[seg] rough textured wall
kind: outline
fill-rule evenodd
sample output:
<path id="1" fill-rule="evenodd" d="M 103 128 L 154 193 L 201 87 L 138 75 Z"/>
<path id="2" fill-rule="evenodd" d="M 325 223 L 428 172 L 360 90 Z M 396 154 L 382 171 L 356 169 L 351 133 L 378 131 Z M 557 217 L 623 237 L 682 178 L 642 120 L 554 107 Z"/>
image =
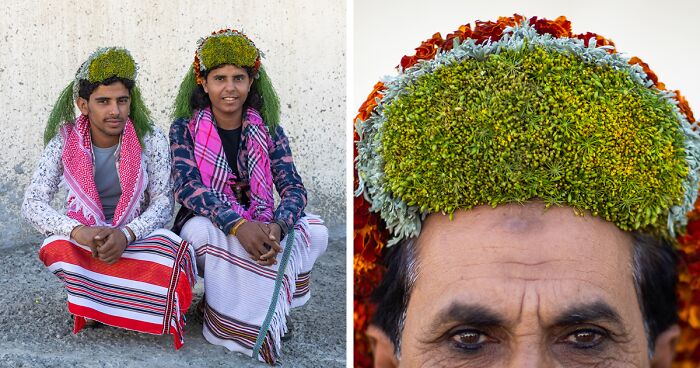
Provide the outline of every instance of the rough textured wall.
<path id="1" fill-rule="evenodd" d="M 42 136 L 46 119 L 59 93 L 72 79 L 78 67 L 95 48 L 102 46 L 123 46 L 130 50 L 140 67 L 138 81 L 157 125 L 167 131 L 171 106 L 179 84 L 192 61 L 196 39 L 222 28 L 231 27 L 244 31 L 265 54 L 263 62 L 279 93 L 282 109 L 282 124 L 289 136 L 297 167 L 309 192 L 308 211 L 322 215 L 331 226 L 343 223 L 345 214 L 345 61 L 345 1 L 332 0 L 198 1 L 185 0 L 76 2 L 72 1 L 25 1 L 13 0 L 0 5 L 0 97 L 3 112 L 0 117 L 0 230 L 4 237 L 0 247 L 35 242 L 42 237 L 21 219 L 19 211 L 24 191 L 43 147 Z"/>

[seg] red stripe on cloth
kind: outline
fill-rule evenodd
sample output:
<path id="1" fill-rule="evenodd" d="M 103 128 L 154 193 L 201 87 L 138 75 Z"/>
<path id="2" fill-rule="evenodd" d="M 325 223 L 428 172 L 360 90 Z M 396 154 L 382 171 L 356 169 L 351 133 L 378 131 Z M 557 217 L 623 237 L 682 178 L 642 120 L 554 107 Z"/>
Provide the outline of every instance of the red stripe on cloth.
<path id="1" fill-rule="evenodd" d="M 158 335 L 169 333 L 173 336 L 175 348 L 183 347 L 184 316 L 191 303 L 194 271 L 183 269 L 193 265 L 188 243 L 174 244 L 168 237 L 152 237 L 140 243 L 137 253 L 152 250 L 166 251 L 174 256 L 173 268 L 152 261 L 123 258 L 113 265 L 108 265 L 98 259 L 92 258 L 91 252 L 65 239 L 56 240 L 43 246 L 39 253 L 40 259 L 48 266 L 60 262 L 79 266 L 98 275 L 94 277 L 87 276 L 83 279 L 60 267 L 55 270 L 57 276 L 63 280 L 69 293 L 112 305 L 116 308 L 131 308 L 137 311 L 150 312 L 160 316 L 160 324 L 108 314 L 109 312 L 98 306 L 94 308 L 79 305 L 68 302 L 68 310 L 77 316 L 75 321 L 74 334 L 84 327 L 84 318 L 93 319 L 105 324 L 126 329 Z M 141 291 L 138 285 L 129 286 L 118 283 L 114 285 L 104 279 L 100 280 L 99 275 L 118 277 L 125 280 L 136 281 L 167 288 L 167 294 L 160 298 L 145 290 Z M 153 255 L 167 260 L 166 255 Z M 160 305 L 152 306 L 147 302 L 155 302 Z M 80 270 L 76 270 L 75 274 L 81 274 Z"/>
<path id="2" fill-rule="evenodd" d="M 75 304 L 68 302 L 68 308 L 69 312 L 77 316 L 95 320 L 108 325 L 156 335 L 161 335 L 162 325 L 117 316 L 106 314 L 91 308 Z M 76 327 L 75 333 L 79 332 L 83 327 L 78 328 Z"/>
<path id="3" fill-rule="evenodd" d="M 76 265 L 96 273 L 136 281 L 143 282 L 167 288 L 169 284 L 171 272 L 171 268 L 166 266 L 149 261 L 122 258 L 115 263 L 110 265 L 96 258 L 92 258 L 91 252 L 75 245 L 69 241 L 61 239 L 52 242 L 42 247 L 39 253 L 39 257 L 47 267 L 57 262 L 64 262 Z"/>
<path id="4" fill-rule="evenodd" d="M 181 272 L 180 264 L 184 256 L 187 254 L 188 243 L 182 240 L 178 247 L 178 252 L 175 259 L 175 266 L 172 270 L 167 296 L 166 309 L 164 316 L 163 329 L 163 334 L 170 329 L 169 322 L 173 316 L 174 309 L 176 308 L 175 303 L 175 296 L 178 284 L 181 284 L 179 276 Z M 184 322 L 176 321 L 176 329 L 180 330 L 183 326 Z M 186 279 L 187 275 L 184 276 Z"/>
<path id="5" fill-rule="evenodd" d="M 107 293 L 125 297 L 140 299 L 157 303 L 162 304 L 164 303 L 165 297 L 157 298 L 150 297 L 145 294 L 141 293 L 133 293 L 127 292 L 113 288 L 105 288 L 98 285 L 94 283 L 84 281 L 84 280 L 75 278 L 68 275 L 64 273 L 64 279 L 72 282 L 73 283 L 82 285 L 86 288 L 99 290 Z M 157 308 L 150 306 L 144 306 L 153 309 L 163 310 L 163 307 Z M 72 289 L 79 291 L 76 287 L 66 285 L 67 288 Z M 100 297 L 106 300 L 110 300 L 105 297 Z M 87 289 L 85 292 L 87 293 Z"/>

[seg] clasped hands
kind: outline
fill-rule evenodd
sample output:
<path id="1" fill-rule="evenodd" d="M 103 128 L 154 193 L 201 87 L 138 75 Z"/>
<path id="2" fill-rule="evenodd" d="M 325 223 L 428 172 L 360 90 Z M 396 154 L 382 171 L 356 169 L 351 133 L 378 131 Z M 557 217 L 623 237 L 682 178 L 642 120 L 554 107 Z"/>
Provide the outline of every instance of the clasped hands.
<path id="1" fill-rule="evenodd" d="M 71 237 L 80 244 L 87 246 L 91 249 L 93 258 L 98 258 L 102 261 L 110 265 L 119 260 L 128 243 L 125 235 L 120 229 L 107 227 L 97 226 L 92 227 L 79 225 L 72 230 Z"/>
<path id="2" fill-rule="evenodd" d="M 281 252 L 282 248 L 280 244 L 281 229 L 279 225 L 275 223 L 267 223 L 255 221 L 247 221 L 237 229 L 236 236 L 238 240 L 244 248 L 258 264 L 265 266 L 269 266 L 277 263 L 277 254 Z"/>

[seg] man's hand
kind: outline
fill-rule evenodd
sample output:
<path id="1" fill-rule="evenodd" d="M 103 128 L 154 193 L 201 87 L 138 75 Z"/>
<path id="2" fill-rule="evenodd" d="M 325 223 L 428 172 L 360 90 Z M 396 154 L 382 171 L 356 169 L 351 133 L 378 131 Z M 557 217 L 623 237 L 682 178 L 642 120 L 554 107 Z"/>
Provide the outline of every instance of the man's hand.
<path id="1" fill-rule="evenodd" d="M 281 239 L 281 231 L 282 233 L 281 226 L 274 222 L 267 225 L 270 230 L 270 240 L 273 241 L 281 242 L 284 239 Z"/>
<path id="2" fill-rule="evenodd" d="M 255 221 L 248 221 L 240 226 L 237 231 L 237 238 L 243 247 L 251 256 L 255 260 L 262 265 L 271 265 L 276 263 L 276 253 L 280 252 L 281 248 L 278 242 L 270 237 L 270 231 L 267 224 Z"/>
<path id="3" fill-rule="evenodd" d="M 96 242 L 95 237 L 100 233 L 109 228 L 105 227 L 91 227 L 80 225 L 74 228 L 70 235 L 71 239 L 72 238 L 80 244 L 90 247 L 93 257 L 98 257 L 97 246 L 101 244 L 101 241 Z"/>
<path id="4" fill-rule="evenodd" d="M 97 250 L 99 259 L 110 265 L 118 261 L 123 253 L 128 244 L 125 234 L 121 230 L 113 228 L 103 228 L 102 231 L 95 235 L 94 240 L 95 244 L 97 244 Z"/>
<path id="5" fill-rule="evenodd" d="M 277 263 L 276 258 L 278 253 L 282 252 L 282 248 L 279 242 L 281 235 L 281 228 L 275 222 L 270 224 L 265 224 L 266 230 L 265 230 L 268 235 L 268 240 L 265 244 L 271 244 L 269 249 L 267 253 L 263 254 L 258 261 L 259 264 L 267 266 Z"/>

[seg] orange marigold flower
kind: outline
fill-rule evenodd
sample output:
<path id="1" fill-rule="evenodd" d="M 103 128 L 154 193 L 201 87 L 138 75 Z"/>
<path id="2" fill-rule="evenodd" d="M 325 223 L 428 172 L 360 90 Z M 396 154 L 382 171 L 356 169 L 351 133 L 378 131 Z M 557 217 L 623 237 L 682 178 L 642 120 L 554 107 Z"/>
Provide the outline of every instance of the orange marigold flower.
<path id="1" fill-rule="evenodd" d="M 613 48 L 607 51 L 610 53 L 615 53 L 615 46 L 614 42 L 604 37 L 592 32 L 586 32 L 588 33 L 574 35 L 573 37 L 584 41 L 587 46 L 589 41 L 592 37 L 596 40 L 596 44 L 598 47 L 603 46 L 612 46 Z"/>
<path id="2" fill-rule="evenodd" d="M 695 121 L 693 113 L 689 106 L 689 105 L 686 99 L 681 94 L 679 90 L 673 92 L 675 92 L 675 98 L 678 102 L 678 106 L 681 112 L 688 120 L 691 123 Z"/>
<path id="3" fill-rule="evenodd" d="M 629 64 L 633 65 L 636 64 L 642 66 L 643 70 L 658 89 L 662 90 L 665 89 L 665 85 L 663 83 L 659 82 L 658 78 L 654 72 L 650 69 L 648 64 L 644 62 L 639 58 L 635 56 L 629 60 Z"/>
<path id="4" fill-rule="evenodd" d="M 414 50 L 416 50 L 416 54 L 412 56 L 406 56 L 402 57 L 400 65 L 404 70 L 416 64 L 420 60 L 429 60 L 435 57 L 439 48 L 443 45 L 444 41 L 440 33 L 438 32 L 433 35 L 430 39 L 423 41 L 419 47 Z"/>
<path id="5" fill-rule="evenodd" d="M 502 37 L 503 31 L 507 27 L 514 26 L 523 19 L 521 16 L 516 15 L 521 20 L 516 20 L 516 18 L 510 17 L 499 17 L 496 22 L 488 21 L 485 22 L 476 20 L 475 27 L 471 37 L 473 39 L 478 43 L 484 42 L 490 39 L 492 41 L 497 41 Z"/>
<path id="6" fill-rule="evenodd" d="M 572 37 L 571 28 L 571 22 L 563 16 L 559 16 L 553 21 L 545 19 L 537 19 L 537 17 L 531 18 L 530 22 L 534 27 L 540 34 L 549 34 L 556 38 L 563 37 Z"/>
<path id="7" fill-rule="evenodd" d="M 359 119 L 363 121 L 369 118 L 373 110 L 377 105 L 376 99 L 382 97 L 383 95 L 381 92 L 385 89 L 384 84 L 380 81 L 375 84 L 372 92 L 368 96 L 358 110 L 358 114 L 355 119 L 355 120 Z"/>
<path id="8" fill-rule="evenodd" d="M 466 39 L 471 37 L 472 33 L 471 26 L 468 24 L 461 26 L 454 32 L 446 36 L 445 41 L 443 45 L 443 50 L 450 51 L 453 47 L 455 38 L 461 41 L 467 40 Z"/>

